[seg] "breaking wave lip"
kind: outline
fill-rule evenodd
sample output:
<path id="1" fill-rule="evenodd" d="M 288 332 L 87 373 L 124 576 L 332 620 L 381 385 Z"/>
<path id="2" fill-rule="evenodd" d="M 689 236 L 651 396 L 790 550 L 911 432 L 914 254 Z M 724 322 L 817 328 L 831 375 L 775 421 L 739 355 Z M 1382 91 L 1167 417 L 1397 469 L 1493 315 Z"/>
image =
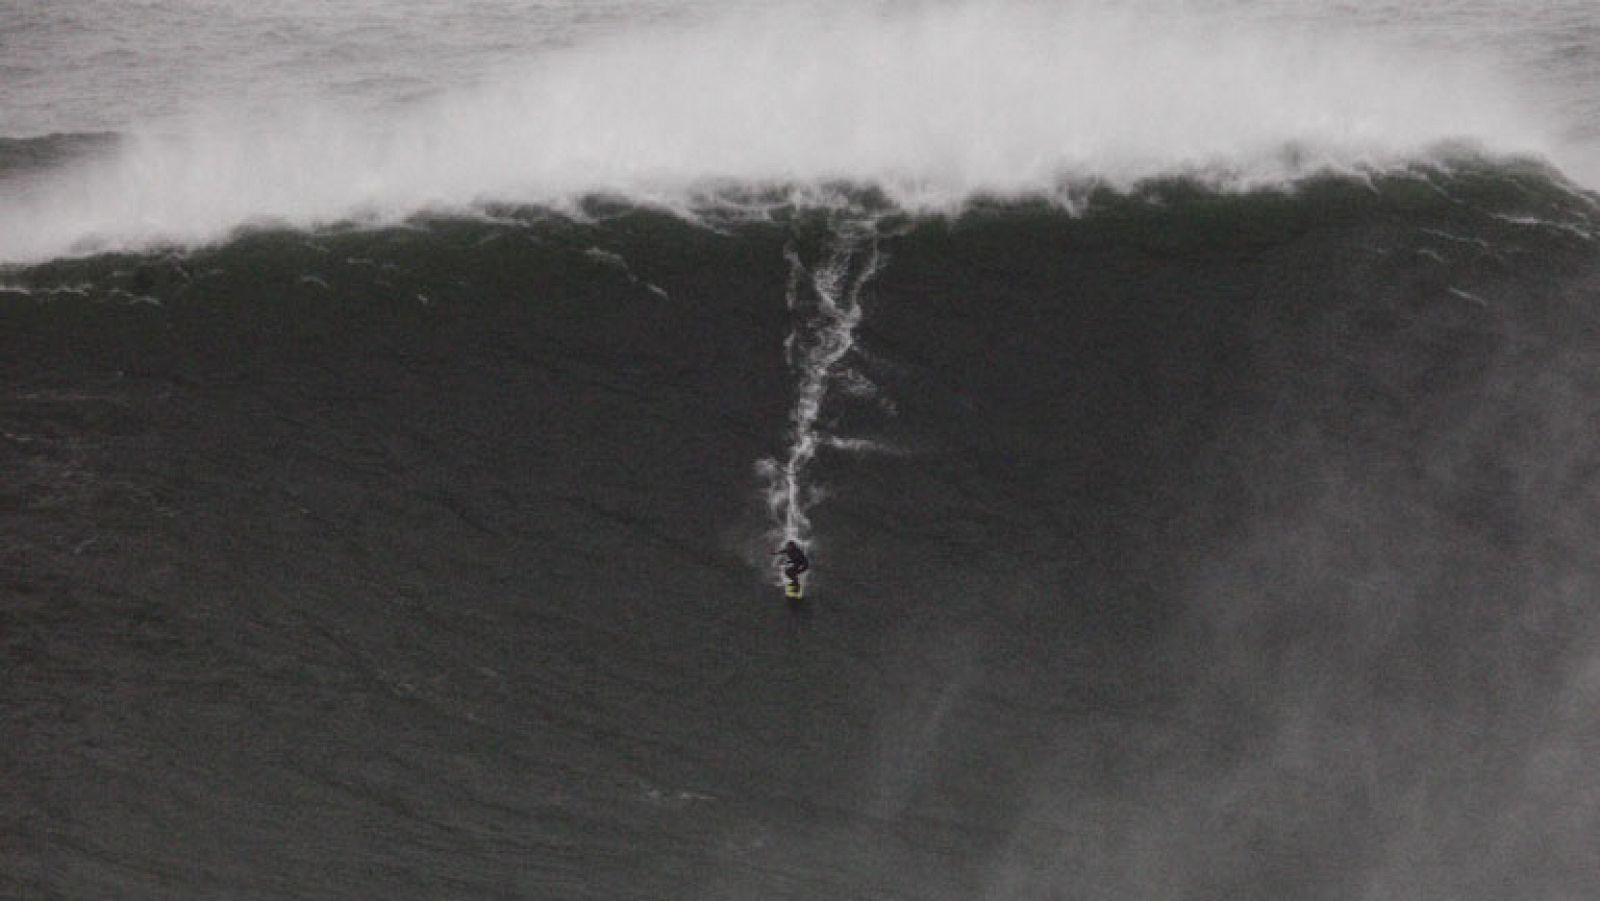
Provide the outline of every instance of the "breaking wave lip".
<path id="1" fill-rule="evenodd" d="M 1469 61 L 1336 36 L 1317 36 L 1182 15 L 1121 12 L 1083 4 L 1054 7 L 1016 2 L 922 7 L 886 12 L 814 5 L 641 30 L 554 52 L 478 85 L 378 117 L 314 105 L 249 123 L 215 113 L 128 134 L 116 152 L 21 182 L 0 183 L 0 261 L 15 262 L 161 244 L 204 244 L 254 222 L 310 227 L 344 221 L 395 222 L 419 212 L 475 212 L 493 204 L 567 205 L 602 193 L 685 212 L 783 185 L 797 202 L 827 201 L 831 184 L 870 185 L 903 210 L 950 212 L 974 197 L 1048 196 L 1068 207 L 1084 185 L 1130 186 L 1179 174 L 1232 190 L 1287 184 L 1312 173 L 1382 171 L 1466 141 L 1489 153 L 1528 154 L 1565 164 L 1556 129 L 1534 120 L 1506 79 Z"/>

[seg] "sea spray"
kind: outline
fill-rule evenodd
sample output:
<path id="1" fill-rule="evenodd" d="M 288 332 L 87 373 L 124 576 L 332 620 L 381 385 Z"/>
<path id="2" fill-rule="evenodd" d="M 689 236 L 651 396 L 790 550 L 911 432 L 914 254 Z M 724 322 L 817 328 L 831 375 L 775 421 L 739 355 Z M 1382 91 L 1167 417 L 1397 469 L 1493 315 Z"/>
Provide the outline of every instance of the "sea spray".
<path id="1" fill-rule="evenodd" d="M 512 204 L 566 208 L 593 195 L 616 196 L 693 215 L 750 191 L 803 190 L 838 182 L 873 187 L 907 212 L 958 213 L 971 198 L 1038 197 L 1070 209 L 1086 184 L 1129 189 L 1155 178 L 1191 177 L 1238 190 L 1289 185 L 1321 172 L 1385 172 L 1456 146 L 1545 158 L 1580 178 L 1593 149 L 1567 146 L 1568 126 L 1527 99 L 1515 78 L 1481 55 L 1429 50 L 1402 35 L 1379 38 L 1338 27 L 1312 32 L 1224 13 L 1099 3 L 1000 3 L 776 4 L 622 28 L 524 52 L 502 70 L 377 108 L 351 107 L 346 98 L 287 96 L 261 110 L 237 97 L 128 126 L 107 153 L 0 188 L 0 263 L 35 262 L 58 256 L 222 241 L 243 225 L 318 227 L 346 222 L 395 224 L 418 212 L 475 213 Z"/>

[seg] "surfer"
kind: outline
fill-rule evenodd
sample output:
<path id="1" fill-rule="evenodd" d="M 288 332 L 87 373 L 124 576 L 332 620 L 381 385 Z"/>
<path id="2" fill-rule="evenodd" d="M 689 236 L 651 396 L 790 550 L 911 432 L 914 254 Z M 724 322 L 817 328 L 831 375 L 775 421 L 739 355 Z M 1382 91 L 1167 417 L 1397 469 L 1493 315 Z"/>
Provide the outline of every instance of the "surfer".
<path id="1" fill-rule="evenodd" d="M 784 575 L 789 581 L 789 588 L 799 590 L 799 576 L 809 569 L 809 562 L 803 550 L 795 541 L 790 540 L 779 550 L 774 552 L 774 556 L 783 556 L 787 558 L 783 566 Z"/>

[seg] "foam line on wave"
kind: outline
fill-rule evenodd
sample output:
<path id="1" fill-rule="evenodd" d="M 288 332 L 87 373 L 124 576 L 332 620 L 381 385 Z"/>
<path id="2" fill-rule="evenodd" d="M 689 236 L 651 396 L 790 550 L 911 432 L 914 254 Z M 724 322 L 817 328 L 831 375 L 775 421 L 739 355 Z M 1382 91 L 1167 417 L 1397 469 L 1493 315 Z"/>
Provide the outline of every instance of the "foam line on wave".
<path id="1" fill-rule="evenodd" d="M 790 366 L 796 377 L 794 405 L 791 410 L 787 445 L 781 459 L 762 460 L 757 467 L 767 480 L 766 498 L 773 525 L 770 542 L 794 541 L 809 545 L 812 531 L 808 511 L 822 494 L 808 479 L 808 468 L 822 445 L 852 449 L 847 441 L 837 442 L 818 425 L 825 403 L 840 375 L 840 365 L 855 347 L 856 330 L 862 318 L 862 292 L 885 265 L 874 223 L 869 221 L 837 223 L 824 257 L 809 266 L 793 246 L 786 252 L 790 271 L 785 304 L 798 320 L 784 343 Z"/>

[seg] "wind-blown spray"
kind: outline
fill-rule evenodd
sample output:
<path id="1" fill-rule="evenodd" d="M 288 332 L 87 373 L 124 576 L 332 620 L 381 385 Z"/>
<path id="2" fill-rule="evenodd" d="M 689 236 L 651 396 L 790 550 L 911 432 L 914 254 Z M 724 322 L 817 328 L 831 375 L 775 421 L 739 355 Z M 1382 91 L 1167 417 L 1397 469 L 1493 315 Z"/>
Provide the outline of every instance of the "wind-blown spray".
<path id="1" fill-rule="evenodd" d="M 785 342 L 789 363 L 797 378 L 795 402 L 791 411 L 788 445 L 783 458 L 763 460 L 759 467 L 768 480 L 767 501 L 773 524 L 772 538 L 808 544 L 812 528 L 807 512 L 819 495 L 806 481 L 807 468 L 826 439 L 819 422 L 829 392 L 840 372 L 840 364 L 854 348 L 856 331 L 862 317 L 862 290 L 881 269 L 884 261 L 873 225 L 859 223 L 839 227 L 823 261 L 810 267 L 793 245 L 785 252 L 791 269 L 785 300 L 798 322 Z"/>
<path id="2" fill-rule="evenodd" d="M 408 100 L 353 110 L 342 96 L 282 98 L 257 111 L 230 96 L 172 118 L 129 125 L 116 145 L 90 161 L 0 187 L 0 262 L 29 262 L 108 250 L 210 243 L 253 223 L 315 228 L 344 222 L 395 223 L 421 211 L 464 213 L 521 205 L 564 207 L 591 195 L 615 195 L 689 213 L 724 202 L 719 188 L 806 189 L 837 182 L 871 186 L 907 212 L 956 212 L 974 197 L 1042 197 L 1069 207 L 1083 184 L 1131 188 L 1151 179 L 1189 175 L 1239 190 L 1284 185 L 1324 171 L 1389 170 L 1463 141 L 1493 153 L 1534 153 L 1568 169 L 1592 169 L 1589 143 L 1572 146 L 1561 118 L 1530 103 L 1514 79 L 1476 54 L 1425 50 L 1403 36 L 1384 39 L 1331 27 L 1310 33 L 1248 17 L 1152 4 L 999 2 L 724 4 L 722 13 L 564 38 L 463 85 L 447 79 L 414 98 L 411 78 L 399 81 Z"/>

